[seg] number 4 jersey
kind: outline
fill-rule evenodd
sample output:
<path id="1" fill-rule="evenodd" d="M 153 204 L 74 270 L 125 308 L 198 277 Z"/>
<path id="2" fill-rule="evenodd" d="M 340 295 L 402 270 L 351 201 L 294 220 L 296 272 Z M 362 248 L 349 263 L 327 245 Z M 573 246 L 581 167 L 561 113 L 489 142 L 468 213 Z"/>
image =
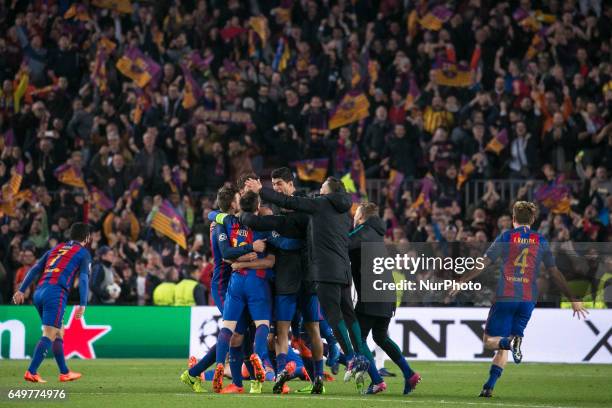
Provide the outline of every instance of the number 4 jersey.
<path id="1" fill-rule="evenodd" d="M 497 259 L 501 259 L 500 268 L 500 275 L 496 295 L 497 300 L 510 300 L 530 302 L 537 302 L 538 297 L 537 288 L 537 279 L 542 262 L 546 268 L 555 266 L 555 261 L 547 241 L 542 235 L 525 226 L 521 226 L 500 234 L 487 251 L 485 255 L 494 263 Z"/>

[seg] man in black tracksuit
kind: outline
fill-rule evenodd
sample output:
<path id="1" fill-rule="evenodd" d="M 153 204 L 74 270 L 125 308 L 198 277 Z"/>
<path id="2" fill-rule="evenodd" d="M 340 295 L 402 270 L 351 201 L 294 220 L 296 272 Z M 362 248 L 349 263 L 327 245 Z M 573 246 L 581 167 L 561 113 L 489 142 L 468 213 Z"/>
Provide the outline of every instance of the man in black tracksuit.
<path id="1" fill-rule="evenodd" d="M 308 232 L 307 237 L 308 244 L 309 268 L 308 279 L 314 282 L 318 299 L 325 315 L 349 363 L 345 379 L 355 376 L 360 387 L 364 372 L 368 371 L 375 385 L 384 384 L 376 368 L 371 352 L 363 341 L 360 328 L 355 313 L 351 297 L 351 272 L 348 248 L 351 223 L 349 211 L 353 203 L 340 180 L 330 177 L 323 184 L 320 191 L 320 196 L 315 198 L 290 196 L 284 195 L 267 188 L 262 188 L 260 180 L 248 180 L 245 185 L 249 190 L 258 192 L 263 200 L 287 209 L 309 214 Z M 387 385 L 382 385 L 379 392 L 385 389 Z M 355 357 L 355 348 L 360 355 Z"/>
<path id="2" fill-rule="evenodd" d="M 420 375 L 412 370 L 403 356 L 399 347 L 388 335 L 388 328 L 395 311 L 395 302 L 364 302 L 362 298 L 361 275 L 361 259 L 362 243 L 384 243 L 385 226 L 378 213 L 378 207 L 372 203 L 363 203 L 357 208 L 354 219 L 354 228 L 349 235 L 350 239 L 349 250 L 353 280 L 358 294 L 358 301 L 355 308 L 363 337 L 365 342 L 371 330 L 374 341 L 401 369 L 405 379 L 404 394 L 409 394 L 420 380 Z M 392 277 L 386 277 L 385 281 L 393 281 Z M 383 252 L 385 247 L 380 247 Z M 386 256 L 386 252 L 381 256 Z"/>
<path id="3" fill-rule="evenodd" d="M 310 336 L 314 368 L 313 391 L 319 387 L 318 383 L 323 383 L 323 347 L 319 327 L 320 314 L 318 301 L 312 283 L 305 280 L 308 260 L 306 250 L 295 250 L 291 251 L 279 249 L 276 251 L 275 274 L 275 281 L 274 315 L 276 322 L 276 347 L 277 378 L 273 389 L 274 393 L 280 394 L 286 381 L 292 378 L 293 374 L 286 369 L 289 329 L 297 308 L 301 312 L 306 330 Z M 254 214 L 243 212 L 240 217 L 240 222 L 257 231 L 275 230 L 283 237 L 306 240 L 306 233 L 310 217 L 306 213 L 284 210 L 278 215 L 258 216 Z M 291 171 L 287 167 L 274 170 L 271 175 L 273 188 L 276 192 L 289 196 L 296 194 Z"/>

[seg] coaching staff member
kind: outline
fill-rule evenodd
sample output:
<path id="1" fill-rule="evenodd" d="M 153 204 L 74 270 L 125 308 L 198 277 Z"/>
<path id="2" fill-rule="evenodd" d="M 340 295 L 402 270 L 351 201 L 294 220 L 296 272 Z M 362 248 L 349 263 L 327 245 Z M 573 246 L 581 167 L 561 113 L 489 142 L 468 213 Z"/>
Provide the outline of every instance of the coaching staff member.
<path id="1" fill-rule="evenodd" d="M 354 375 L 360 383 L 365 371 L 369 372 L 375 385 L 383 382 L 376 368 L 369 348 L 364 344 L 351 299 L 351 271 L 348 250 L 351 221 L 349 214 L 352 202 L 341 181 L 336 178 L 330 177 L 321 185 L 320 196 L 315 198 L 284 195 L 268 188 L 262 188 L 261 181 L 251 179 L 246 181 L 246 188 L 259 194 L 264 201 L 272 203 L 284 208 L 310 214 L 307 237 L 309 258 L 309 269 L 308 280 L 314 282 L 317 296 L 324 313 L 349 363 L 345 377 L 345 381 Z M 355 348 L 361 356 L 355 356 Z"/>
<path id="2" fill-rule="evenodd" d="M 375 343 L 387 354 L 402 371 L 405 381 L 404 394 L 410 393 L 420 381 L 421 377 L 411 369 L 397 344 L 389 337 L 388 332 L 390 321 L 395 311 L 395 302 L 364 302 L 362 298 L 361 275 L 362 243 L 375 243 L 384 244 L 385 225 L 379 215 L 378 207 L 373 203 L 363 203 L 357 208 L 354 219 L 354 228 L 349 235 L 350 240 L 349 251 L 353 279 L 358 295 L 358 301 L 355 308 L 364 341 L 371 331 Z M 373 394 L 379 392 L 380 385 L 373 384 L 366 393 Z M 384 246 L 379 248 L 385 253 L 378 254 L 378 250 L 376 256 L 387 256 Z M 386 281 L 394 281 L 392 276 L 383 277 Z M 377 250 L 378 246 L 368 249 L 372 251 Z"/>

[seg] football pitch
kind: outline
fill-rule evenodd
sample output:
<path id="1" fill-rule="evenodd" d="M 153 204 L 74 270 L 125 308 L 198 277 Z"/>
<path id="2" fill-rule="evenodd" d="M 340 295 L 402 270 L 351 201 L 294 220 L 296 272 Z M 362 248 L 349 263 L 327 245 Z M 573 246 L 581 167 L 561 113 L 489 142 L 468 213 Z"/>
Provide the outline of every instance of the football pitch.
<path id="1" fill-rule="evenodd" d="M 178 377 L 187 364 L 185 360 L 125 359 L 69 360 L 70 369 L 83 373 L 82 380 L 70 383 L 58 383 L 57 369 L 53 359 L 47 358 L 39 372 L 48 384 L 34 384 L 23 382 L 22 377 L 28 364 L 25 360 L 0 360 L 0 406 L 14 407 L 45 406 L 93 408 L 114 407 L 232 407 L 256 408 L 263 407 L 311 407 L 317 404 L 322 407 L 449 407 L 464 406 L 468 407 L 491 406 L 525 408 L 572 407 L 612 407 L 612 365 L 581 365 L 524 363 L 519 366 L 509 363 L 499 381 L 492 399 L 476 398 L 488 373 L 489 363 L 416 362 L 412 366 L 422 374 L 423 381 L 413 394 L 402 396 L 403 384 L 401 377 L 386 378 L 388 390 L 380 395 L 362 396 L 357 394 L 354 383 L 345 384 L 341 381 L 342 367 L 336 381 L 326 383 L 326 395 L 317 396 L 300 394 L 276 395 L 271 394 L 272 383 L 266 383 L 262 395 L 220 395 L 211 393 L 195 394 L 179 381 Z M 8 400 L 8 391 L 20 389 L 65 389 L 66 399 L 58 402 Z M 293 380 L 289 384 L 293 392 L 307 383 Z M 396 366 L 386 365 L 392 372 L 400 373 Z M 211 382 L 206 382 L 205 387 L 210 390 Z M 248 381 L 244 387 L 248 393 Z"/>

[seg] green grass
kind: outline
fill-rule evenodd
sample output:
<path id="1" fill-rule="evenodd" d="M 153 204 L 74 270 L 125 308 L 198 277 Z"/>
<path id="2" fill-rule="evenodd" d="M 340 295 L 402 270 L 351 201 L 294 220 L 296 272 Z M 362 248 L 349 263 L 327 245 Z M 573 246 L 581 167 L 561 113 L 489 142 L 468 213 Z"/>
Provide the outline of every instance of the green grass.
<path id="1" fill-rule="evenodd" d="M 504 406 L 520 408 L 573 407 L 612 406 L 612 365 L 523 364 L 519 367 L 509 363 L 496 387 L 494 399 L 486 400 L 476 397 L 488 374 L 488 364 L 478 363 L 415 362 L 412 366 L 422 374 L 423 381 L 414 393 L 408 396 L 402 396 L 403 383 L 399 377 L 386 379 L 389 386 L 387 392 L 374 396 L 359 396 L 353 383 L 345 384 L 339 381 L 326 384 L 327 394 L 322 396 L 299 395 L 271 395 L 271 383 L 266 384 L 262 395 L 236 395 L 194 394 L 177 379 L 187 363 L 183 360 L 118 360 L 103 359 L 94 361 L 70 360 L 69 367 L 84 374 L 82 379 L 72 383 L 58 383 L 56 363 L 51 359 L 46 359 L 39 373 L 50 382 L 40 385 L 23 382 L 22 377 L 28 362 L 0 360 L 0 406 L 29 407 L 53 406 L 87 408 L 122 407 L 230 407 L 239 406 L 243 408 L 276 407 L 311 407 L 318 403 L 321 407 L 390 407 L 413 406 L 419 407 L 492 406 Z M 8 389 L 28 389 L 33 388 L 64 389 L 68 397 L 66 401 L 51 403 L 8 402 L 7 395 Z M 289 384 L 293 390 L 306 384 L 293 381 Z M 398 373 L 397 366 L 387 365 L 392 371 Z M 210 382 L 205 387 L 210 390 Z"/>

